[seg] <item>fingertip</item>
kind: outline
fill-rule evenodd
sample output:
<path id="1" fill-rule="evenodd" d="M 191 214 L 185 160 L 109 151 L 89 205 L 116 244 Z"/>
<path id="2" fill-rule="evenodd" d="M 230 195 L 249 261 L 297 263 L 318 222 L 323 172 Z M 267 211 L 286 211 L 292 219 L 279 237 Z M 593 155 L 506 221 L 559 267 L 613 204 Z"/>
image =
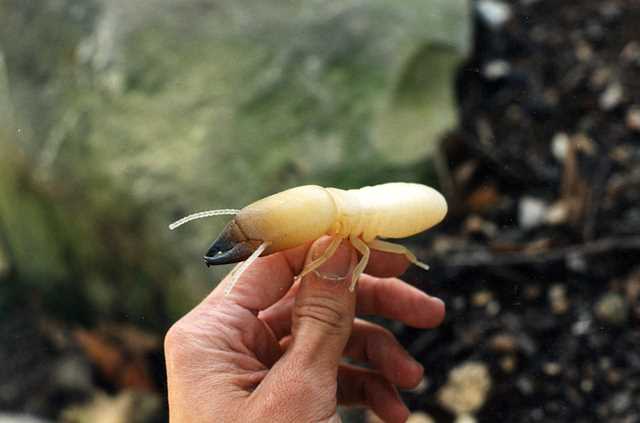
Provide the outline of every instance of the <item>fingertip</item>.
<path id="1" fill-rule="evenodd" d="M 372 250 L 370 259 L 365 271 L 368 274 L 378 277 L 394 277 L 402 275 L 406 271 L 410 264 L 410 262 L 402 255 Z"/>
<path id="2" fill-rule="evenodd" d="M 443 322 L 446 312 L 446 305 L 440 298 L 436 297 L 429 296 L 425 294 L 428 298 L 428 307 L 423 308 L 424 312 L 423 319 L 424 328 L 433 328 L 439 326 Z"/>
<path id="3" fill-rule="evenodd" d="M 408 365 L 407 375 L 408 383 L 406 389 L 413 389 L 417 387 L 422 381 L 424 376 L 424 367 L 418 362 L 415 359 L 411 358 Z"/>
<path id="4" fill-rule="evenodd" d="M 406 422 L 410 414 L 409 410 L 401 398 L 396 388 L 387 382 L 378 379 L 377 383 L 373 384 L 370 389 L 368 402 L 373 412 L 386 422 L 401 423 Z"/>

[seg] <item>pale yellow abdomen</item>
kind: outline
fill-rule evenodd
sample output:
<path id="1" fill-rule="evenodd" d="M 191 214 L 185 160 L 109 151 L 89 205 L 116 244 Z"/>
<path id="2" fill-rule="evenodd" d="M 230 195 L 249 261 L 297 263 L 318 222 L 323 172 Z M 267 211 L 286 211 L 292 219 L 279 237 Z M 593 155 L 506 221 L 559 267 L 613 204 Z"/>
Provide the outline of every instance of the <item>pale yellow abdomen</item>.
<path id="1" fill-rule="evenodd" d="M 447 213 L 447 204 L 445 199 L 438 191 L 425 185 L 410 183 L 388 183 L 380 185 L 345 191 L 336 189 L 328 189 L 339 206 L 338 217 L 341 235 L 353 235 L 360 236 L 366 243 L 377 237 L 388 238 L 404 238 L 421 232 L 439 223 Z"/>

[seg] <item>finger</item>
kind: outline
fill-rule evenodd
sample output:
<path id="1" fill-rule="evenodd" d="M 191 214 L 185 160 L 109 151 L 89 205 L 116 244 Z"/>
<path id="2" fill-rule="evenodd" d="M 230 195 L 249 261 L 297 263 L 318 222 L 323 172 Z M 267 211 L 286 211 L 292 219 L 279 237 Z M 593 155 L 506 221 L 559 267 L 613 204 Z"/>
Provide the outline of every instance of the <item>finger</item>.
<path id="1" fill-rule="evenodd" d="M 400 397 L 395 387 L 381 375 L 369 370 L 358 368 L 353 366 L 343 365 L 338 372 L 338 402 L 342 405 L 364 405 L 368 407 L 386 423 L 404 422 L 408 419 L 410 412 Z"/>
<path id="2" fill-rule="evenodd" d="M 418 289 L 397 278 L 378 278 L 364 274 L 360 280 L 357 307 L 357 315 L 377 315 L 402 322 L 410 326 L 420 328 L 432 328 L 438 326 L 444 318 L 445 312 L 445 305 L 439 298 L 430 296 Z"/>
<path id="3" fill-rule="evenodd" d="M 390 253 L 373 250 L 370 251 L 370 259 L 364 271 L 367 274 L 379 277 L 396 277 L 402 275 L 407 269 L 410 263 L 404 255 Z"/>
<path id="4" fill-rule="evenodd" d="M 439 299 L 428 295 L 416 288 L 397 278 L 378 278 L 364 274 L 359 279 L 357 290 L 356 314 L 360 316 L 375 315 L 399 321 L 413 327 L 422 328 L 431 328 L 440 324 L 444 318 L 445 310 L 444 303 Z M 260 314 L 260 318 L 271 328 L 278 339 L 291 333 L 291 315 L 294 302 L 294 296 L 287 296 L 280 303 Z"/>
<path id="5" fill-rule="evenodd" d="M 356 263 L 356 255 L 354 250 L 347 242 L 343 242 L 334 255 L 318 269 L 302 279 L 292 310 L 292 333 L 293 339 L 283 360 L 289 360 L 291 366 L 307 366 L 322 377 L 336 372 L 345 346 L 350 335 L 355 309 L 355 293 L 348 291 L 348 283 Z M 315 242 L 309 255 L 309 261 L 326 249 L 329 239 L 322 239 Z M 341 275 L 340 280 L 331 279 L 323 275 Z"/>
<path id="6" fill-rule="evenodd" d="M 298 247 L 259 258 L 242 274 L 236 285 L 229 295 L 229 299 L 246 308 L 256 311 L 264 310 L 284 296 L 293 283 L 293 277 L 302 272 L 311 244 L 307 243 Z M 404 256 L 395 254 L 376 251 L 372 251 L 370 259 L 365 271 L 370 274 L 383 277 L 398 276 L 404 272 L 409 264 Z M 218 286 L 210 296 L 212 300 L 220 300 L 223 296 L 224 287 L 228 281 L 227 277 Z"/>
<path id="7" fill-rule="evenodd" d="M 389 382 L 403 389 L 409 389 L 414 388 L 421 382 L 424 371 L 422 366 L 412 358 L 391 332 L 381 326 L 357 318 L 354 323 L 351 336 L 348 341 L 344 351 L 344 355 L 368 364 L 381 373 Z"/>
<path id="8" fill-rule="evenodd" d="M 229 281 L 229 274 L 222 280 L 204 302 L 209 303 L 228 300 L 254 312 L 266 309 L 279 300 L 287 293 L 300 266 L 299 259 L 305 257 L 309 248 L 309 243 L 284 252 L 278 252 L 258 259 L 242 273 L 232 291 L 225 297 L 224 290 Z"/>

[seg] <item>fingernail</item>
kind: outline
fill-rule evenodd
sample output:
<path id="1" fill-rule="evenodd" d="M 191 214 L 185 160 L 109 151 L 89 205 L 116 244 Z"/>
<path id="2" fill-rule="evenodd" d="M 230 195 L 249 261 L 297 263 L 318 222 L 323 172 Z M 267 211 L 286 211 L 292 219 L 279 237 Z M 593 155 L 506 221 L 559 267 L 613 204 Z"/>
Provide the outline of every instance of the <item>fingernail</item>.
<path id="1" fill-rule="evenodd" d="M 350 272 L 352 267 L 352 250 L 343 243 L 337 250 L 331 258 L 330 258 L 315 271 L 316 275 L 324 279 L 335 280 L 344 280 Z M 319 252 L 318 255 L 321 254 L 326 246 L 318 246 L 314 247 L 314 252 L 316 252 L 316 247 Z"/>

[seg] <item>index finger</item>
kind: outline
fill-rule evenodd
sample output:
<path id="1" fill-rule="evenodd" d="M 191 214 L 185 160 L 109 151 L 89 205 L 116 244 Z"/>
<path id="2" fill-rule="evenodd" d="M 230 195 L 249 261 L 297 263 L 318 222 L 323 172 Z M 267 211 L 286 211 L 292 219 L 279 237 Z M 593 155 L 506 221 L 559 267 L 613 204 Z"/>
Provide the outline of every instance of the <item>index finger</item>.
<path id="1" fill-rule="evenodd" d="M 205 301 L 227 299 L 247 309 L 257 312 L 266 309 L 284 297 L 293 284 L 295 275 L 301 274 L 311 243 L 307 243 L 298 247 L 259 258 L 241 275 L 234 288 L 225 299 L 223 290 L 228 280 L 228 276 L 224 278 Z M 368 264 L 365 270 L 368 274 L 381 277 L 399 276 L 405 271 L 409 264 L 404 256 L 388 253 L 380 252 L 373 250 Z M 331 238 L 327 237 L 321 241 L 326 249 Z"/>

